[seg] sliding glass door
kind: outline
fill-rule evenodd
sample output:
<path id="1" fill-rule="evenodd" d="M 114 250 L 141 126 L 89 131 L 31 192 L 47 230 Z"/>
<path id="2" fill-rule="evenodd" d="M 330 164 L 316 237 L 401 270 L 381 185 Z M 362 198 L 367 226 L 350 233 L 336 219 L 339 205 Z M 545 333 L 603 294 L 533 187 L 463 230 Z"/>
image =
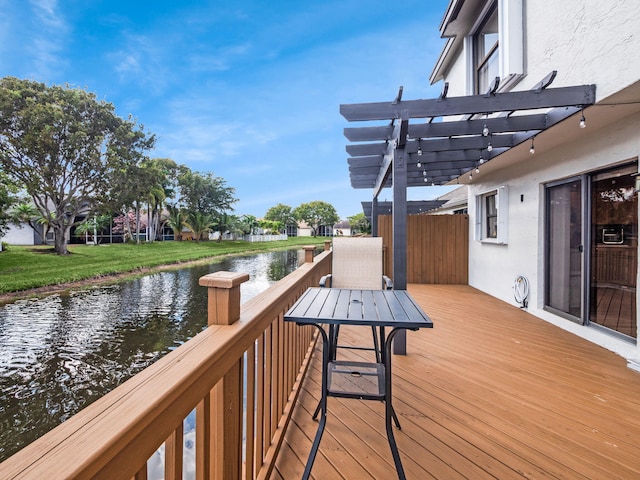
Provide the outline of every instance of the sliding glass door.
<path id="1" fill-rule="evenodd" d="M 634 164 L 594 174 L 591 178 L 591 260 L 589 302 L 589 322 L 602 326 L 630 337 L 637 337 L 636 316 L 636 287 L 638 240 L 638 199 L 635 189 L 635 175 L 638 167 Z"/>
<path id="2" fill-rule="evenodd" d="M 619 167 L 553 183 L 546 186 L 545 198 L 546 208 L 546 229 L 545 308 L 581 324 L 597 325 L 631 338 L 637 338 L 636 305 L 636 280 L 638 264 L 638 198 L 635 188 L 635 176 L 638 164 L 634 163 Z"/>
<path id="3" fill-rule="evenodd" d="M 546 259 L 545 306 L 575 321 L 582 323 L 583 304 L 582 300 L 583 266 L 583 205 L 582 180 L 578 178 L 558 184 L 547 186 L 546 195 L 547 228 Z"/>

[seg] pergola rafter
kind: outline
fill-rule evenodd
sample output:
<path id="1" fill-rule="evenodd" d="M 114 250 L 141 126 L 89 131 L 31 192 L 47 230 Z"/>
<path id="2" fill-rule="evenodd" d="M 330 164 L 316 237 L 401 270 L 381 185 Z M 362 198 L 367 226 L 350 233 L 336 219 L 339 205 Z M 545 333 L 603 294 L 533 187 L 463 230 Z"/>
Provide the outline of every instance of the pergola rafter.
<path id="1" fill-rule="evenodd" d="M 402 100 L 402 86 L 393 101 L 357 104 L 342 104 L 339 111 L 348 122 L 389 121 L 387 125 L 364 126 L 345 128 L 344 134 L 351 143 L 346 147 L 352 188 L 373 188 L 372 227 L 376 235 L 378 198 L 383 188 L 393 187 L 394 283 L 397 288 L 406 288 L 406 219 L 407 213 L 406 188 L 414 186 L 443 185 L 476 168 L 595 103 L 595 85 L 548 88 L 556 76 L 555 70 L 528 91 L 506 92 L 497 93 L 500 79 L 495 79 L 487 94 L 447 98 L 448 84 L 444 87 L 440 96 L 434 99 Z"/>

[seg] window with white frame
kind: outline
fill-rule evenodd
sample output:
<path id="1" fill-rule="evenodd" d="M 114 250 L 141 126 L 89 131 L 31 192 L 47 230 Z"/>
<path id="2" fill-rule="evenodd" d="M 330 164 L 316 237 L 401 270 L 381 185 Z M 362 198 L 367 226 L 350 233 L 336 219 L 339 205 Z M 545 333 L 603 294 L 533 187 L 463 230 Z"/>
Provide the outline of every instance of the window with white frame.
<path id="1" fill-rule="evenodd" d="M 508 189 L 505 185 L 476 196 L 476 240 L 481 242 L 503 244 L 507 244 L 508 198 Z"/>
<path id="2" fill-rule="evenodd" d="M 497 5 L 494 5 L 478 30 L 473 36 L 473 59 L 475 94 L 482 94 L 487 92 L 494 78 L 500 76 L 499 67 L 499 45 L 498 22 L 498 12 Z"/>
<path id="3" fill-rule="evenodd" d="M 485 4 L 465 39 L 465 47 L 468 70 L 468 94 L 483 94 L 488 91 L 495 77 L 501 77 L 499 91 L 508 91 L 524 77 L 524 16 L 523 0 L 487 0 Z"/>

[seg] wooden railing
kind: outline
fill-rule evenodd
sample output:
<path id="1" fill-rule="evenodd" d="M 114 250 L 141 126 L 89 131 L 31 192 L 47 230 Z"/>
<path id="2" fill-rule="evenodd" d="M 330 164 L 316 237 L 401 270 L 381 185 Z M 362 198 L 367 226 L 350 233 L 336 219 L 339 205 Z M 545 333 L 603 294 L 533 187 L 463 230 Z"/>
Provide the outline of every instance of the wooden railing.
<path id="1" fill-rule="evenodd" d="M 187 342 L 30 445 L 0 464 L 0 479 L 60 479 L 83 478 L 116 479 L 147 479 L 147 462 L 164 445 L 164 479 L 182 479 L 184 464 L 184 420 L 195 408 L 195 470 L 197 479 L 263 479 L 269 477 L 312 350 L 314 338 L 312 329 L 283 322 L 283 314 L 309 286 L 317 285 L 321 276 L 330 271 L 331 253 L 327 250 L 314 258 L 311 248 L 305 250 L 306 262 L 294 272 L 240 307 L 239 285 L 249 276 L 227 272 L 218 272 L 201 278 L 200 282 L 209 288 L 209 327 Z"/>

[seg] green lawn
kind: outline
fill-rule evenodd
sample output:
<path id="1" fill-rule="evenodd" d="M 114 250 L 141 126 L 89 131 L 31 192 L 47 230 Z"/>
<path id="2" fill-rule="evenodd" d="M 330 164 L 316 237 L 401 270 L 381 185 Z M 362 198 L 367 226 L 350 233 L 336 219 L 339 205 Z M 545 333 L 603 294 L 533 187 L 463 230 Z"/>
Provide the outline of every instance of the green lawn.
<path id="1" fill-rule="evenodd" d="M 135 273 L 138 269 L 178 263 L 232 254 L 239 254 L 272 250 L 293 248 L 304 245 L 321 245 L 328 239 L 321 237 L 292 237 L 285 241 L 248 243 L 243 241 L 208 241 L 199 243 L 187 241 L 180 242 L 170 241 L 136 245 L 130 244 L 111 244 L 94 246 L 82 245 L 69 245 L 71 254 L 67 256 L 53 255 L 51 247 L 31 246 L 11 246 L 5 251 L 0 252 L 0 294 L 25 290 L 33 288 L 93 278 L 116 273 L 129 272 Z"/>

